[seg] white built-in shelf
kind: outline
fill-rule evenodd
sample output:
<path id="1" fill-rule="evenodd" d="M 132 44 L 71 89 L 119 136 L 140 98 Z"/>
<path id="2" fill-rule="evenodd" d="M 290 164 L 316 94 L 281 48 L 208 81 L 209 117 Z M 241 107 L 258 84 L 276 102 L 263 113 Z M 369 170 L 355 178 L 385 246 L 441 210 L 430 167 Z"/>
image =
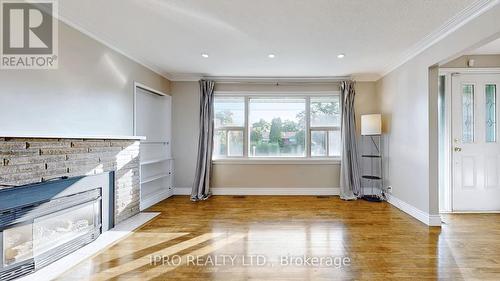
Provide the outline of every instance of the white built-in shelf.
<path id="1" fill-rule="evenodd" d="M 147 160 L 141 162 L 140 165 L 147 165 L 159 163 L 169 161 L 173 159 L 169 157 L 165 157 L 167 158 L 159 158 L 155 159 Z"/>
<path id="2" fill-rule="evenodd" d="M 149 183 L 150 182 L 164 178 L 171 176 L 171 173 L 166 173 L 168 174 L 162 174 L 156 175 L 146 178 L 142 180 L 141 179 L 141 184 Z"/>

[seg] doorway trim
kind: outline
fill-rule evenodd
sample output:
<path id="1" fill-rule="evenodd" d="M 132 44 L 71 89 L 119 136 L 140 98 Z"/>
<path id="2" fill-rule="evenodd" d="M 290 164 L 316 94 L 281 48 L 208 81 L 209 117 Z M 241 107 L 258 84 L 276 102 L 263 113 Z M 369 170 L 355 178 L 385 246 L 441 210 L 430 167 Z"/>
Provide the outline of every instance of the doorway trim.
<path id="1" fill-rule="evenodd" d="M 453 88 L 452 90 L 453 81 L 452 83 L 453 76 L 461 74 L 500 74 L 500 68 L 439 68 L 439 75 L 445 77 L 445 90 L 444 94 L 445 98 L 445 104 L 444 108 L 445 112 L 444 144 L 445 152 L 444 156 L 445 162 L 438 165 L 444 165 L 444 206 L 439 205 L 439 213 L 500 213 L 500 211 L 454 211 L 453 208 L 453 158 L 452 149 L 453 145 L 452 128 L 452 96 Z M 439 194 L 440 197 L 443 194 Z"/>

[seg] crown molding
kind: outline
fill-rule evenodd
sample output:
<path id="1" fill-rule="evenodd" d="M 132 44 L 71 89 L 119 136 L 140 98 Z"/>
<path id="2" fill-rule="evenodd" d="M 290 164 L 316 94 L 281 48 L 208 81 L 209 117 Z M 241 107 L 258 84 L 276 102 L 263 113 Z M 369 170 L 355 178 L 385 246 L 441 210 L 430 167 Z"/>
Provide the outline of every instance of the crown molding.
<path id="1" fill-rule="evenodd" d="M 349 76 L 289 76 L 205 76 L 202 78 L 213 80 L 217 82 L 224 83 L 238 83 L 242 82 L 255 83 L 335 83 L 346 80 L 351 80 L 353 79 Z"/>
<path id="2" fill-rule="evenodd" d="M 415 57 L 430 47 L 443 39 L 467 23 L 500 3 L 500 0 L 476 0 L 474 3 L 467 7 L 452 18 L 411 47 L 402 55 L 397 59 L 397 63 L 390 65 L 383 71 L 382 76 L 383 77 Z"/>
<path id="3" fill-rule="evenodd" d="M 287 76 L 212 76 L 200 74 L 187 74 L 173 73 L 169 75 L 171 76 L 171 81 L 181 82 L 192 81 L 198 81 L 201 79 L 207 79 L 215 81 L 221 83 L 239 83 L 243 82 L 252 83 L 277 83 L 275 82 L 284 83 L 334 83 L 345 80 L 352 80 L 354 77 L 346 76 L 305 76 L 301 77 Z"/>
<path id="4" fill-rule="evenodd" d="M 59 14 L 57 18 L 60 21 L 66 24 L 72 28 L 76 30 L 109 48 L 118 53 L 139 64 L 144 67 L 165 78 L 172 81 L 170 74 L 164 71 L 159 67 L 151 63 L 142 57 L 134 56 L 128 53 L 117 47 L 102 35 L 97 35 L 88 31 L 84 26 L 78 24 Z"/>
<path id="5" fill-rule="evenodd" d="M 198 73 L 170 73 L 169 76 L 171 81 L 181 82 L 198 81 L 203 78 L 205 77 L 205 75 Z"/>

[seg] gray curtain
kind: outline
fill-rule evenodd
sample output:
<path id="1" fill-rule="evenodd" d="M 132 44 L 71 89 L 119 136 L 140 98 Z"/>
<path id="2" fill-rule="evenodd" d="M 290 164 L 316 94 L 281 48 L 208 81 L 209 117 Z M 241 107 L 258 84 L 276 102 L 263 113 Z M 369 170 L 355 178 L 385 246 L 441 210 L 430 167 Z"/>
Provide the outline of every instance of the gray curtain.
<path id="1" fill-rule="evenodd" d="M 214 112 L 213 106 L 214 96 L 214 88 L 215 84 L 214 81 L 204 80 L 199 80 L 200 90 L 200 113 L 198 154 L 195 179 L 191 195 L 191 200 L 194 201 L 207 200 L 210 196 L 210 178 L 211 176 L 213 140 L 214 128 L 213 118 Z"/>
<path id="2" fill-rule="evenodd" d="M 358 159 L 358 154 L 356 136 L 356 125 L 354 103 L 355 98 L 354 81 L 343 81 L 341 84 L 342 122 L 341 130 L 342 148 L 341 170 L 340 179 L 340 198 L 346 200 L 355 200 L 360 193 L 361 186 L 360 179 L 360 173 Z"/>

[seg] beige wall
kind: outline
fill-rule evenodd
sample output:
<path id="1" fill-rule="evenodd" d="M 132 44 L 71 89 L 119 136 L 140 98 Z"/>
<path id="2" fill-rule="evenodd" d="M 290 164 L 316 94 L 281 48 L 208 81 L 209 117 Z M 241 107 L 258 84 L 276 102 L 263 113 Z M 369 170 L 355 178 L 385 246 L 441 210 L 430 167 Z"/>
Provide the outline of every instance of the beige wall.
<path id="1" fill-rule="evenodd" d="M 169 93 L 169 81 L 161 76 L 105 46 L 63 23 L 59 23 L 59 68 L 55 70 L 0 70 L 0 133 L 6 135 L 27 134 L 80 135 L 133 135 L 133 82 L 137 81 L 164 92 Z"/>
<path id="2" fill-rule="evenodd" d="M 391 185 L 395 197 L 422 211 L 432 214 L 438 214 L 438 207 L 437 148 L 438 144 L 437 123 L 437 90 L 430 90 L 430 87 L 437 87 L 437 72 L 434 68 L 430 69 L 433 65 L 478 47 L 487 41 L 498 37 L 500 33 L 500 27 L 497 22 L 500 17 L 500 6 L 497 5 L 480 16 L 472 20 L 445 38 L 385 76 L 377 82 L 377 91 L 381 98 L 381 106 L 384 116 L 384 123 L 388 146 L 386 158 L 388 162 L 386 172 L 387 184 Z"/>
<path id="3" fill-rule="evenodd" d="M 481 68 L 496 67 L 500 67 L 500 53 L 495 55 L 465 55 L 451 61 L 440 66 L 446 68 L 469 68 L 467 64 L 470 59 L 474 59 L 474 66 L 470 68 Z"/>
<path id="4" fill-rule="evenodd" d="M 214 165 L 212 187 L 242 187 L 311 188 L 339 187 L 339 180 L 340 164 L 223 164 L 219 163 Z M 197 82 L 172 82 L 173 110 L 173 134 L 175 138 L 173 142 L 173 148 L 176 168 L 175 187 L 189 187 L 193 184 L 196 161 L 198 130 L 199 91 Z M 275 86 L 250 84 L 220 84 L 216 86 L 216 91 L 261 91 L 266 92 L 299 91 L 327 91 L 338 90 L 338 84 L 300 84 Z M 375 90 L 375 83 L 367 82 L 360 82 L 356 84 L 357 96 L 355 105 L 358 117 L 362 113 L 374 113 L 378 112 L 379 105 Z"/>

